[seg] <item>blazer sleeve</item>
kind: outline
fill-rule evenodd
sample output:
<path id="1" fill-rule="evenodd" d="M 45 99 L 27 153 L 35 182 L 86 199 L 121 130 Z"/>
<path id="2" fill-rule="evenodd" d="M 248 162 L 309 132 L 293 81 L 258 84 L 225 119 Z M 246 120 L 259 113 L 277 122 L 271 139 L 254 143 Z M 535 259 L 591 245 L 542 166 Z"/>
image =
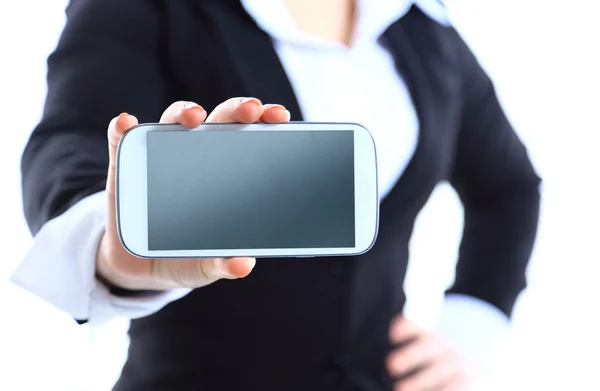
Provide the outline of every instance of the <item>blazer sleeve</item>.
<path id="1" fill-rule="evenodd" d="M 161 54 L 161 22 L 158 2 L 147 0 L 72 0 L 67 8 L 66 25 L 55 50 L 48 59 L 47 96 L 41 121 L 32 133 L 22 156 L 22 190 L 25 216 L 32 233 L 37 233 L 46 222 L 61 214 L 83 198 L 104 189 L 108 164 L 106 133 L 109 121 L 123 111 L 137 116 L 140 122 L 156 122 L 169 101 Z"/>
<path id="2" fill-rule="evenodd" d="M 447 293 L 464 294 L 481 299 L 495 306 L 510 317 L 518 295 L 526 286 L 526 269 L 535 239 L 538 223 L 540 196 L 539 191 L 540 179 L 533 168 L 526 149 L 509 122 L 497 98 L 492 82 L 467 46 L 461 43 L 465 88 L 461 127 L 457 145 L 456 158 L 450 182 L 457 192 L 464 206 L 464 231 L 457 264 L 455 281 Z"/>

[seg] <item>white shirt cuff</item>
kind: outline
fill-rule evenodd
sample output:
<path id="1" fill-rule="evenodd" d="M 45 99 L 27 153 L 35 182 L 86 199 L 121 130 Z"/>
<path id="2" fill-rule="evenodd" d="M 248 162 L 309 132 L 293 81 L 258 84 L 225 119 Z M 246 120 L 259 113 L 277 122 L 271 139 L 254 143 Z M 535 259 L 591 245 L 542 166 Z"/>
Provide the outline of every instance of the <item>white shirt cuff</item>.
<path id="1" fill-rule="evenodd" d="M 95 260 L 100 239 L 104 231 L 106 204 L 106 193 L 100 192 L 83 199 L 60 216 L 46 223 L 34 238 L 33 246 L 11 276 L 10 280 L 15 284 L 27 290 L 78 320 L 102 321 L 120 316 L 132 318 L 147 316 L 157 311 L 169 303 L 186 295 L 191 289 L 178 289 L 137 297 L 118 297 L 111 294 L 107 288 L 95 278 Z"/>
<path id="2" fill-rule="evenodd" d="M 496 307 L 480 299 L 465 295 L 451 294 L 446 297 L 438 324 L 438 330 L 456 349 L 474 365 L 477 377 L 483 380 L 489 378 L 501 357 L 508 337 L 510 322 L 508 317 Z"/>

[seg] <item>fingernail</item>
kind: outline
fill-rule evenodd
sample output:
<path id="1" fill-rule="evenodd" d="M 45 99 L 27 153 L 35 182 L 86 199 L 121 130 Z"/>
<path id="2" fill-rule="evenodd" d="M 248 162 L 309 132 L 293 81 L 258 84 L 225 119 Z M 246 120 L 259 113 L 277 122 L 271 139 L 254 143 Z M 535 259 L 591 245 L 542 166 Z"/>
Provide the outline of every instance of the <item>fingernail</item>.
<path id="1" fill-rule="evenodd" d="M 252 102 L 258 105 L 262 105 L 262 102 L 259 100 L 255 98 L 251 98 L 251 97 L 249 98 L 245 98 L 241 100 L 240 104 L 249 103 L 247 102 Z"/>
<path id="2" fill-rule="evenodd" d="M 263 106 L 265 107 L 263 108 L 268 109 L 277 109 L 285 111 L 287 111 L 284 106 L 283 106 L 279 104 L 267 104 Z"/>
<path id="3" fill-rule="evenodd" d="M 204 110 L 201 106 L 193 102 L 188 102 L 183 105 L 183 110 L 188 110 L 194 108 L 201 108 L 199 109 Z"/>
<path id="4" fill-rule="evenodd" d="M 129 117 L 129 114 L 124 112 L 118 115 L 114 121 L 114 124 L 117 126 L 123 126 L 123 122 L 122 121 L 128 117 Z"/>
<path id="5" fill-rule="evenodd" d="M 240 277 L 230 272 L 227 267 L 223 267 L 221 271 L 223 278 L 232 279 L 237 279 Z"/>

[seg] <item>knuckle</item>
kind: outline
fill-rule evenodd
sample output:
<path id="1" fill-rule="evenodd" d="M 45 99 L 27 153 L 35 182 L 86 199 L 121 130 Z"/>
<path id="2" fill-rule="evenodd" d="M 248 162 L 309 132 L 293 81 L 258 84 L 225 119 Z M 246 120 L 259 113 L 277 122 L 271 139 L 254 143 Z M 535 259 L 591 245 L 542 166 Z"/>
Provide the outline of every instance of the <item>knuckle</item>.
<path id="1" fill-rule="evenodd" d="M 211 264 L 210 260 L 204 259 L 202 259 L 195 263 L 196 267 L 196 275 L 198 278 L 210 280 L 213 279 L 212 272 L 213 267 L 211 267 L 210 262 Z"/>
<path id="2" fill-rule="evenodd" d="M 172 282 L 176 284 L 176 286 L 184 288 L 196 288 L 195 280 L 188 275 L 182 268 L 174 268 L 171 274 Z"/>
<path id="3" fill-rule="evenodd" d="M 409 367 L 406 362 L 400 360 L 395 362 L 394 367 L 395 371 L 400 374 L 403 374 L 409 371 Z"/>
<path id="4" fill-rule="evenodd" d="M 152 259 L 151 272 L 154 280 L 156 281 L 161 285 L 165 285 L 171 287 L 179 287 L 188 288 L 188 282 L 184 270 L 180 267 L 171 267 L 174 265 L 168 265 L 161 259 Z"/>
<path id="5" fill-rule="evenodd" d="M 405 382 L 397 382 L 394 388 L 394 391 L 410 391 L 410 389 L 406 386 Z"/>
<path id="6" fill-rule="evenodd" d="M 173 118 L 181 107 L 183 107 L 184 103 L 183 101 L 177 101 L 175 102 L 174 102 L 166 108 L 161 116 L 160 121 L 163 122 L 169 122 L 173 120 Z"/>
<path id="7" fill-rule="evenodd" d="M 161 263 L 159 259 L 154 259 L 154 258 L 150 260 L 151 264 L 151 268 L 150 266 L 151 275 L 153 279 L 160 282 L 165 280 L 165 277 L 163 272 L 162 271 L 162 261 Z"/>
<path id="8" fill-rule="evenodd" d="M 388 363 L 388 367 L 392 370 L 397 373 L 400 373 L 406 370 L 406 365 L 403 359 L 398 353 L 396 353 L 391 356 L 390 357 Z"/>
<path id="9" fill-rule="evenodd" d="M 180 100 L 170 104 L 172 105 L 168 108 L 175 109 L 179 108 L 183 106 L 188 102 L 181 100 Z"/>
<path id="10" fill-rule="evenodd" d="M 428 390 L 428 388 L 417 387 L 414 381 L 406 381 L 406 383 L 402 384 L 401 383 L 400 390 L 403 391 L 411 391 L 424 390 Z"/>

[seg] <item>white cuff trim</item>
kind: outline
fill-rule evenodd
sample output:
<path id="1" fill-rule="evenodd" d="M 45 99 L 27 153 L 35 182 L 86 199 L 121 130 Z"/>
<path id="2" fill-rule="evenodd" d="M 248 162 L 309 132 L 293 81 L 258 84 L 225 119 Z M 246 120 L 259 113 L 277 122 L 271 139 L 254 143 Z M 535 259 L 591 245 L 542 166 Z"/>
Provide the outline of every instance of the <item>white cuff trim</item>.
<path id="1" fill-rule="evenodd" d="M 475 366 L 478 373 L 482 376 L 486 377 L 490 376 L 499 359 L 508 336 L 510 323 L 508 317 L 496 307 L 480 299 L 466 295 L 452 294 L 446 297 L 438 324 L 438 332 L 444 337 Z"/>

